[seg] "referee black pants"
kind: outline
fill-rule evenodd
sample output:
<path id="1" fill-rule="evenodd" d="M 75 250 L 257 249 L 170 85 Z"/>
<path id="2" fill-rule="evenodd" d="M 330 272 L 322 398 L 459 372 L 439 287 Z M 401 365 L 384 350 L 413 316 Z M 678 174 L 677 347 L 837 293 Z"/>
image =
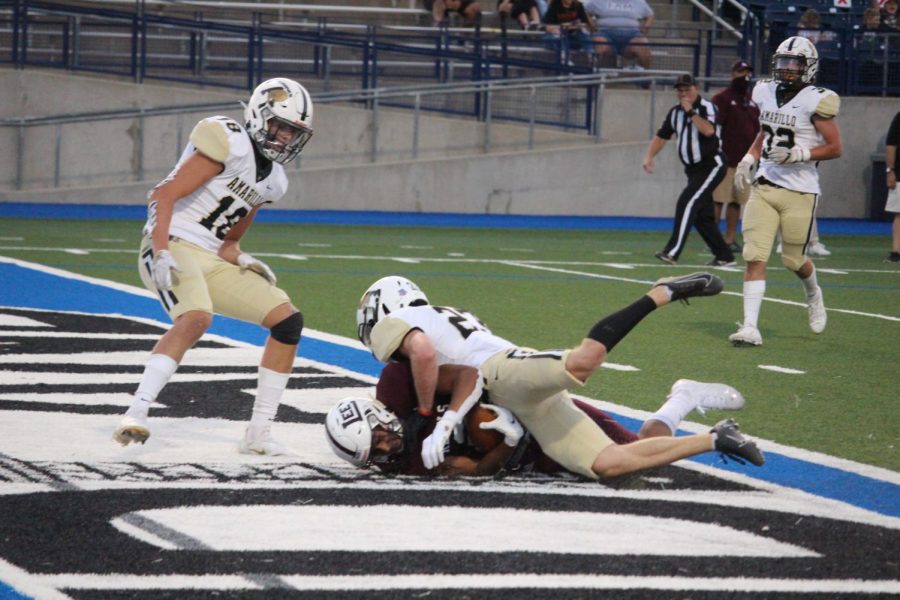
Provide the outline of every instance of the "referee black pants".
<path id="1" fill-rule="evenodd" d="M 685 172 L 688 178 L 688 183 L 678 198 L 672 234 L 662 252 L 677 260 L 684 248 L 692 226 L 694 226 L 716 259 L 732 262 L 735 258 L 734 254 L 730 251 L 721 234 L 715 216 L 713 201 L 713 191 L 725 176 L 727 170 L 723 157 L 719 155 L 702 163 L 686 167 Z"/>

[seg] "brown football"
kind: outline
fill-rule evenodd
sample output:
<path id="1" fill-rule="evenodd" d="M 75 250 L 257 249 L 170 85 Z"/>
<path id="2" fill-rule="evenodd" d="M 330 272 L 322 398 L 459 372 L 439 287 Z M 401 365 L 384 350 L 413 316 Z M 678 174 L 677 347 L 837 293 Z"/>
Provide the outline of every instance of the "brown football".
<path id="1" fill-rule="evenodd" d="M 497 417 L 494 412 L 479 405 L 475 405 L 466 416 L 466 430 L 470 444 L 482 452 L 488 452 L 493 449 L 504 440 L 503 434 L 491 429 L 485 430 L 479 428 L 479 424 L 492 421 Z"/>

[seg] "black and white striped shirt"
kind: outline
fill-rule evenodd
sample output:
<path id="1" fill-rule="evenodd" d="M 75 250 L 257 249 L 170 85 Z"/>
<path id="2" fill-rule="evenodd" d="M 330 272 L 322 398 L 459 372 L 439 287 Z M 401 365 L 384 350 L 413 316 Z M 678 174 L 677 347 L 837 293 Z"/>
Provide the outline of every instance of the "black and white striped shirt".
<path id="1" fill-rule="evenodd" d="M 712 159 L 720 152 L 719 126 L 717 122 L 716 106 L 710 101 L 698 96 L 693 106 L 693 110 L 700 116 L 711 122 L 715 128 L 715 134 L 708 137 L 701 135 L 693 123 L 691 119 L 679 104 L 670 109 L 656 135 L 662 139 L 669 140 L 673 135 L 677 135 L 678 153 L 680 159 L 685 166 L 693 166 Z"/>

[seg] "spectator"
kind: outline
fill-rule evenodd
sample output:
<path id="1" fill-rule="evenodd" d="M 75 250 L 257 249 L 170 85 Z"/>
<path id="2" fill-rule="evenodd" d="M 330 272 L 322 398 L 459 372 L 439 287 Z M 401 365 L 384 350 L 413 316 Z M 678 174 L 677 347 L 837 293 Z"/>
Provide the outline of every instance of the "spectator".
<path id="1" fill-rule="evenodd" d="M 501 20 L 511 18 L 517 21 L 523 30 L 537 30 L 540 25 L 540 14 L 535 0 L 498 0 L 497 7 Z"/>
<path id="2" fill-rule="evenodd" d="M 571 49 L 588 51 L 591 47 L 591 38 L 590 33 L 594 28 L 593 21 L 587 13 L 579 0 L 551 0 L 544 18 L 546 33 L 545 39 L 549 47 L 554 49 L 559 48 L 566 55 Z"/>
<path id="3" fill-rule="evenodd" d="M 595 18 L 597 29 L 594 38 L 594 48 L 600 62 L 613 51 L 618 55 L 627 58 L 636 57 L 640 67 L 646 69 L 650 67 L 651 56 L 647 34 L 654 19 L 654 12 L 645 0 L 586 0 L 585 9 Z"/>
<path id="4" fill-rule="evenodd" d="M 797 35 L 808 39 L 814 44 L 818 45 L 821 40 L 825 39 L 825 33 L 822 29 L 822 23 L 820 14 L 814 8 L 808 8 L 802 13 L 798 23 L 798 28 Z"/>
<path id="5" fill-rule="evenodd" d="M 900 30 L 900 19 L 898 19 L 898 0 L 885 0 L 881 9 L 881 22 L 883 26 L 894 31 Z"/>
<path id="6" fill-rule="evenodd" d="M 468 26 L 474 26 L 480 23 L 482 13 L 480 6 L 476 0 L 425 0 L 424 4 L 426 9 L 432 11 L 433 23 L 436 27 L 443 25 L 451 13 L 458 13 L 462 19 L 464 24 Z"/>
<path id="7" fill-rule="evenodd" d="M 886 182 L 888 190 L 888 197 L 885 210 L 894 213 L 892 228 L 892 250 L 885 262 L 900 263 L 900 191 L 897 187 L 897 178 L 896 171 L 900 163 L 897 150 L 900 143 L 900 111 L 894 117 L 887 133 L 885 151 L 886 173 Z"/>
<path id="8" fill-rule="evenodd" d="M 759 130 L 759 109 L 752 97 L 750 84 L 753 72 L 752 66 L 742 60 L 737 60 L 731 67 L 731 82 L 728 88 L 713 96 L 712 101 L 716 106 L 723 152 L 726 158 L 728 169 L 725 177 L 713 193 L 715 220 L 718 225 L 725 208 L 726 227 L 725 240 L 733 254 L 739 252 L 743 249 L 736 241 L 737 226 L 742 206 L 746 204 L 749 197 L 749 187 L 739 192 L 733 184 L 735 169 L 740 160 L 750 148 Z"/>
<path id="9" fill-rule="evenodd" d="M 700 96 L 695 79 L 689 74 L 684 74 L 677 79 L 674 85 L 680 102 L 669 110 L 660 128 L 648 147 L 643 164 L 646 173 L 653 174 L 654 158 L 674 134 L 678 136 L 678 155 L 685 167 L 688 183 L 678 198 L 672 233 L 663 250 L 654 255 L 660 260 L 670 265 L 675 265 L 684 248 L 690 231 L 694 225 L 714 256 L 709 266 L 729 266 L 735 264 L 735 257 L 724 240 L 714 219 L 712 191 L 720 183 L 726 172 L 725 159 L 720 147 L 717 131 L 717 117 L 715 105 Z"/>

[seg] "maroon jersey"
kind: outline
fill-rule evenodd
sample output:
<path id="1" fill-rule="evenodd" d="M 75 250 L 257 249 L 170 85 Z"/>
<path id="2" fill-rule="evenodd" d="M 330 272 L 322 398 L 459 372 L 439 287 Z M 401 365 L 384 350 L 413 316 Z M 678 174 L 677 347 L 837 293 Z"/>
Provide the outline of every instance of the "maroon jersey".
<path id="1" fill-rule="evenodd" d="M 432 432 L 437 418 L 432 416 L 425 427 L 416 432 L 412 431 L 417 400 L 409 361 L 391 361 L 383 369 L 376 385 L 376 398 L 401 419 L 404 431 L 404 450 L 386 463 L 375 463 L 383 472 L 410 475 L 428 475 L 421 458 L 421 443 Z M 514 453 L 515 463 L 506 466 L 512 470 L 536 471 L 544 473 L 554 473 L 563 470 L 561 466 L 545 455 L 538 444 L 529 435 L 523 452 Z M 637 440 L 639 436 L 624 428 L 609 415 L 597 407 L 579 400 L 574 400 L 575 405 L 595 421 L 616 444 L 626 444 Z M 466 443 L 460 444 L 451 438 L 450 455 L 470 457 L 477 460 L 484 455 Z M 439 414 L 445 411 L 451 397 L 444 395 L 435 395 L 435 412 Z M 411 439 L 413 443 L 405 443 Z"/>
<path id="2" fill-rule="evenodd" d="M 736 89 L 736 83 L 732 85 L 713 96 L 712 101 L 716 106 L 722 149 L 726 157 L 728 167 L 735 167 L 747 152 L 756 137 L 760 127 L 759 122 L 760 110 L 751 97 L 751 87 L 744 90 Z"/>

